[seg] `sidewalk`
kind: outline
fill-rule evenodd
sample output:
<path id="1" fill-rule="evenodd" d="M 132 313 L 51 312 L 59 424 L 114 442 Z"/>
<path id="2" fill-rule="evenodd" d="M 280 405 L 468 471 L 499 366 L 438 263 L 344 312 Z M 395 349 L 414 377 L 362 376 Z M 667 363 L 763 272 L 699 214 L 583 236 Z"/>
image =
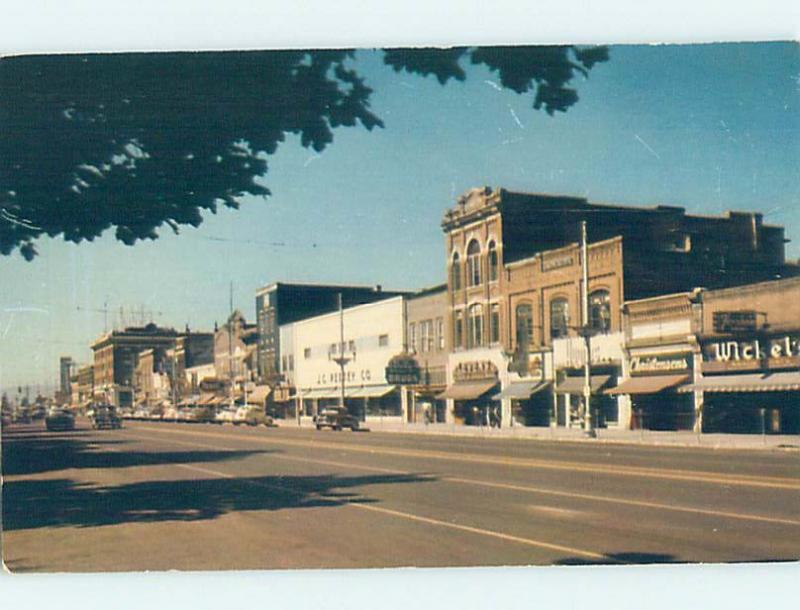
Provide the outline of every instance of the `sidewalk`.
<path id="1" fill-rule="evenodd" d="M 800 435 L 774 435 L 709 433 L 700 435 L 690 431 L 665 431 L 598 429 L 596 438 L 587 438 L 580 429 L 532 427 L 515 426 L 500 429 L 452 424 L 412 424 L 371 420 L 362 426 L 371 431 L 392 433 L 484 438 L 489 439 L 509 439 L 643 445 L 655 446 L 698 447 L 713 449 L 736 449 L 800 451 Z M 276 420 L 278 426 L 290 428 L 299 426 L 295 420 Z M 313 422 L 303 422 L 300 427 L 313 427 Z"/>

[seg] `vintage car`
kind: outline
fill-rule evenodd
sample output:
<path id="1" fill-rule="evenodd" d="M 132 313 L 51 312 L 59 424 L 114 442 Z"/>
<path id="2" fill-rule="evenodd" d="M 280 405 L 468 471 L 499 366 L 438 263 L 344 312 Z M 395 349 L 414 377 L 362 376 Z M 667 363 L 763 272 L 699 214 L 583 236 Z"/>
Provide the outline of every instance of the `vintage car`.
<path id="1" fill-rule="evenodd" d="M 53 431 L 74 430 L 75 426 L 75 416 L 71 411 L 59 408 L 54 408 L 49 411 L 45 418 L 45 423 L 47 431 Z"/>
<path id="2" fill-rule="evenodd" d="M 228 423 L 234 423 L 236 415 L 238 409 L 234 408 L 231 408 L 227 406 L 222 406 L 218 411 L 215 417 L 215 423 L 221 424 Z"/>
<path id="3" fill-rule="evenodd" d="M 325 427 L 329 427 L 335 430 L 340 430 L 343 428 L 350 428 L 353 432 L 359 429 L 359 420 L 351 414 L 346 408 L 338 407 L 326 407 L 317 415 L 315 421 L 316 429 L 320 430 Z"/>
<path id="4" fill-rule="evenodd" d="M 122 427 L 122 421 L 114 407 L 110 405 L 95 405 L 92 411 L 91 420 L 93 429 L 118 429 Z"/>
<path id="5" fill-rule="evenodd" d="M 197 406 L 187 408 L 184 420 L 189 423 L 211 423 L 215 421 L 216 411 L 214 407 L 209 405 L 199 405 Z"/>
<path id="6" fill-rule="evenodd" d="M 267 415 L 264 408 L 256 405 L 246 405 L 238 407 L 235 412 L 232 421 L 233 425 L 238 425 L 243 424 L 251 426 L 264 425 L 269 427 L 274 425 L 271 417 Z"/>

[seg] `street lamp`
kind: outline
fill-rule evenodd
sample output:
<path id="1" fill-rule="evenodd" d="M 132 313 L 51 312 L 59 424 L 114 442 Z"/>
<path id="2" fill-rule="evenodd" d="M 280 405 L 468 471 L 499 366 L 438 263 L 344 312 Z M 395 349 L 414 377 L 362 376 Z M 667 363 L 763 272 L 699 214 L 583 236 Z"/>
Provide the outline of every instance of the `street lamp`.
<path id="1" fill-rule="evenodd" d="M 584 381 L 583 385 L 584 423 L 584 432 L 586 436 L 594 438 L 596 434 L 594 427 L 591 406 L 591 347 L 590 342 L 593 331 L 590 327 L 589 320 L 588 259 L 588 246 L 586 220 L 581 222 L 582 291 L 582 325 L 580 332 L 584 340 Z"/>

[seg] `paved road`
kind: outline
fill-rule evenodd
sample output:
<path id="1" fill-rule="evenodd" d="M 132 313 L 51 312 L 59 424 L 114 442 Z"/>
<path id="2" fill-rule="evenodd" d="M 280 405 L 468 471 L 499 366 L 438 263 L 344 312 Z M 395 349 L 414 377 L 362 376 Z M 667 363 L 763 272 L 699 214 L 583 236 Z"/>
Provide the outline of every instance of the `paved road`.
<path id="1" fill-rule="evenodd" d="M 58 571 L 502 565 L 791 560 L 800 558 L 800 453 L 590 445 L 579 443 L 434 437 L 411 435 L 131 422 L 121 431 L 93 431 L 80 421 L 78 431 L 48 434 L 38 425 L 10 427 L 3 435 L 4 521 L 3 555 L 9 569 L 20 571 Z"/>

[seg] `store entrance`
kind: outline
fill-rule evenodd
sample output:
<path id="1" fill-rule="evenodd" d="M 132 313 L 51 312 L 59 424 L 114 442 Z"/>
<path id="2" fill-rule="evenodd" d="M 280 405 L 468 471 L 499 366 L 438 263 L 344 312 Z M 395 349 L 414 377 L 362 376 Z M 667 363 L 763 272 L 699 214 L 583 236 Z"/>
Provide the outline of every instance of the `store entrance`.
<path id="1" fill-rule="evenodd" d="M 713 432 L 751 434 L 794 434 L 800 433 L 800 392 L 792 391 L 788 392 L 745 392 L 705 393 L 703 424 L 704 432 Z"/>

